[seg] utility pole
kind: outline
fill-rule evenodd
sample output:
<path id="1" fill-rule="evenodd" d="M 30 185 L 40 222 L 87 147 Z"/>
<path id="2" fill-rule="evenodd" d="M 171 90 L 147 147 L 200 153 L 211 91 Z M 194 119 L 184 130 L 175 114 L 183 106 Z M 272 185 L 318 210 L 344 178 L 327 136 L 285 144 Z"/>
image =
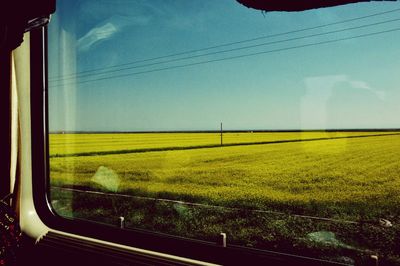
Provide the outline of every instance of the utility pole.
<path id="1" fill-rule="evenodd" d="M 221 142 L 221 146 L 223 146 L 223 130 L 222 121 L 220 124 L 220 134 Z"/>

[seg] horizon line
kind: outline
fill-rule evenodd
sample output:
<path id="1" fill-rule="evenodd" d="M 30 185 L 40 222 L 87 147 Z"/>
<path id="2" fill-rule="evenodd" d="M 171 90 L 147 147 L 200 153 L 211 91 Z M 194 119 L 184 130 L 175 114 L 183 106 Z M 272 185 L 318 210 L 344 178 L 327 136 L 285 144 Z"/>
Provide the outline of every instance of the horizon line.
<path id="1" fill-rule="evenodd" d="M 400 128 L 338 128 L 330 128 L 328 129 L 232 129 L 222 130 L 225 133 L 247 133 L 278 132 L 341 132 L 352 131 L 359 132 L 363 131 L 367 132 L 378 131 L 400 131 Z M 120 134 L 151 133 L 220 133 L 221 130 L 143 130 L 132 131 L 118 130 L 114 131 L 100 130 L 78 130 L 74 131 L 62 130 L 55 131 L 49 131 L 48 134 L 112 134 Z"/>

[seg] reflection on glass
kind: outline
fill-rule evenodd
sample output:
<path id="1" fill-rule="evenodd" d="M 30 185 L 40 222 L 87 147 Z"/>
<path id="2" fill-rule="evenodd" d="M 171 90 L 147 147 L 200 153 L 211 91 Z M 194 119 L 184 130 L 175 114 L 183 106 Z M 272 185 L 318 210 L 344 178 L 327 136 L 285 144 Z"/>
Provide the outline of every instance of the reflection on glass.
<path id="1" fill-rule="evenodd" d="M 49 28 L 49 118 L 51 198 L 54 210 L 60 215 L 119 226 L 142 229 L 216 242 L 222 232 L 227 234 L 227 244 L 293 253 L 351 264 L 361 262 L 373 255 L 388 263 L 400 263 L 398 240 L 399 236 L 400 148 L 399 104 L 400 96 L 399 53 L 400 9 L 398 3 L 367 3 L 293 13 L 264 13 L 246 8 L 234 1 L 101 1 L 60 1 Z"/>

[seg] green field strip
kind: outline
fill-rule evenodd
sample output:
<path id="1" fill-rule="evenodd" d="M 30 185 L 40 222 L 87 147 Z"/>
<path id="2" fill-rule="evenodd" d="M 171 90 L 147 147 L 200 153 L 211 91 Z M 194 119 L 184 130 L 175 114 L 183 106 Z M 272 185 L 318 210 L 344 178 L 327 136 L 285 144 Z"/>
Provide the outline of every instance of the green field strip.
<path id="1" fill-rule="evenodd" d="M 79 189 L 68 187 L 53 186 L 49 189 L 54 190 L 60 190 L 67 191 L 75 193 L 79 193 L 99 195 L 106 197 L 115 197 L 137 199 L 141 200 L 163 202 L 175 204 L 179 204 L 186 205 L 194 207 L 205 208 L 222 209 L 234 211 L 244 211 L 256 213 L 260 213 L 280 215 L 289 216 L 294 216 L 299 218 L 316 220 L 330 222 L 341 223 L 354 224 L 367 223 L 374 224 L 377 222 L 365 221 L 356 221 L 314 216 L 289 213 L 282 212 L 270 210 L 248 208 L 232 207 L 225 206 L 184 201 L 180 200 L 176 200 L 164 198 L 159 198 L 148 196 L 142 196 L 132 195 L 117 193 L 112 193 L 100 191 L 93 190 L 89 188 L 85 189 Z"/>
<path id="2" fill-rule="evenodd" d="M 304 139 L 276 140 L 270 141 L 250 142 L 232 143 L 222 144 L 224 145 L 218 144 L 197 145 L 187 146 L 174 146 L 170 147 L 150 148 L 124 149 L 120 150 L 102 151 L 82 152 L 66 154 L 55 154 L 48 156 L 51 158 L 69 157 L 94 156 L 120 154 L 138 153 L 151 152 L 174 151 L 175 150 L 190 150 L 197 149 L 214 148 L 223 147 L 244 146 L 259 145 L 276 144 L 287 143 L 302 142 L 319 141 L 326 140 L 349 139 L 354 138 L 377 137 L 400 135 L 400 133 L 389 133 L 385 134 L 381 134 L 359 135 L 349 136 L 327 137 L 314 138 Z"/>

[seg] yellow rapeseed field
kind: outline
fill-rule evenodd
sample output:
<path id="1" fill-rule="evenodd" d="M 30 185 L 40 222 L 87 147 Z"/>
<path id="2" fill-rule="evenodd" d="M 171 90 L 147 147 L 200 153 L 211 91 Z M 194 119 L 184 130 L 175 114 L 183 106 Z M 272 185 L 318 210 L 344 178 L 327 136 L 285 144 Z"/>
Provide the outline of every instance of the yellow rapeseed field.
<path id="1" fill-rule="evenodd" d="M 270 141 L 327 138 L 321 140 L 205 148 L 200 149 L 174 150 L 173 147 L 204 145 L 219 142 L 218 133 L 163 133 L 129 134 L 66 134 L 50 135 L 50 154 L 71 154 L 66 157 L 51 157 L 50 162 L 51 184 L 59 186 L 75 186 L 121 193 L 150 196 L 228 206 L 264 209 L 284 210 L 288 212 L 336 217 L 357 216 L 360 208 L 377 213 L 391 213 L 400 202 L 400 136 L 395 132 L 282 132 L 278 133 L 224 133 L 225 143 L 253 143 Z M 159 151 L 91 155 L 91 152 L 152 148 L 173 148 Z M 77 153 L 87 153 L 87 156 L 72 156 Z M 354 137 L 377 134 L 381 136 Z M 350 136 L 353 138 L 334 138 Z"/>
<path id="2" fill-rule="evenodd" d="M 248 133 L 224 133 L 225 146 L 221 146 L 219 133 L 148 133 L 126 134 L 50 134 L 50 163 L 51 203 L 57 213 L 68 218 L 90 220 L 118 226 L 120 222 L 118 217 L 124 217 L 126 228 L 136 228 L 214 242 L 221 231 L 227 233 L 230 243 L 263 249 L 282 251 L 301 255 L 315 256 L 315 250 L 321 250 L 320 254 L 331 254 L 331 258 L 341 262 L 344 254 L 352 258 L 361 258 L 376 254 L 389 265 L 399 265 L 398 240 L 400 233 L 400 132 L 278 132 Z M 316 236 L 331 236 L 331 243 L 316 242 Z M 381 221 L 389 221 L 389 226 L 381 227 Z"/>

